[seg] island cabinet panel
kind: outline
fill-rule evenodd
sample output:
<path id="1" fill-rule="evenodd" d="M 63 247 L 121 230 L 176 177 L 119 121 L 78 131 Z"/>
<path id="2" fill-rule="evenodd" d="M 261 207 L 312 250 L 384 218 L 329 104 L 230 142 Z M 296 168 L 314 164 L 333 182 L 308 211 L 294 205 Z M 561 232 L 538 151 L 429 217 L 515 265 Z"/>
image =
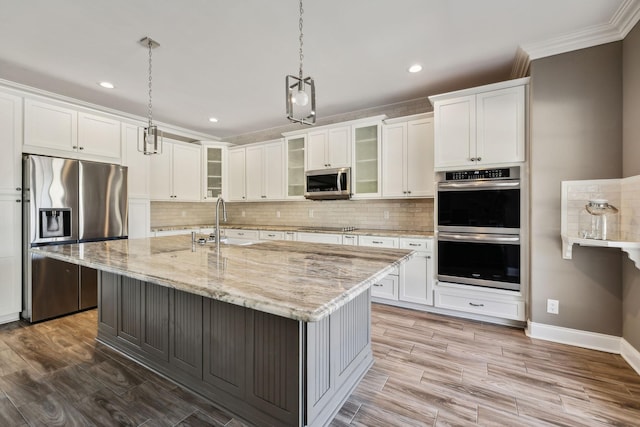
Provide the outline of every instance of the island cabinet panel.
<path id="1" fill-rule="evenodd" d="M 122 277 L 118 298 L 120 302 L 118 314 L 118 337 L 126 340 L 136 345 L 141 345 L 141 312 L 140 308 L 141 304 L 141 290 L 143 283 L 134 279 L 126 277 Z"/>
<path id="2" fill-rule="evenodd" d="M 249 357 L 247 382 L 249 386 L 246 398 L 251 405 L 293 425 L 298 421 L 299 411 L 299 396 L 301 392 L 299 377 L 299 360 L 300 354 L 299 347 L 300 325 L 297 321 L 258 311 L 251 311 L 249 316 L 250 320 L 248 353 Z"/>
<path id="3" fill-rule="evenodd" d="M 141 348 L 147 353 L 167 362 L 169 358 L 169 288 L 145 283 L 142 288 L 141 303 Z"/>
<path id="4" fill-rule="evenodd" d="M 205 298 L 203 310 L 204 321 L 203 346 L 204 363 L 203 372 L 203 381 L 223 390 L 235 396 L 244 397 L 246 377 L 246 340 L 238 337 L 247 337 L 247 308 Z"/>
<path id="5" fill-rule="evenodd" d="M 203 356 L 202 347 L 203 325 L 202 307 L 203 303 L 203 297 L 181 291 L 173 290 L 173 296 L 170 302 L 170 313 L 171 317 L 170 326 L 170 361 L 171 365 L 176 367 L 190 376 L 198 378 L 202 378 L 202 362 Z"/>
<path id="6" fill-rule="evenodd" d="M 119 305 L 117 299 L 117 292 L 120 281 L 120 276 L 103 272 L 99 272 L 98 299 L 98 307 L 100 308 L 98 312 L 98 328 L 101 335 L 107 335 L 113 337 L 117 336 L 117 325 L 118 309 Z"/>

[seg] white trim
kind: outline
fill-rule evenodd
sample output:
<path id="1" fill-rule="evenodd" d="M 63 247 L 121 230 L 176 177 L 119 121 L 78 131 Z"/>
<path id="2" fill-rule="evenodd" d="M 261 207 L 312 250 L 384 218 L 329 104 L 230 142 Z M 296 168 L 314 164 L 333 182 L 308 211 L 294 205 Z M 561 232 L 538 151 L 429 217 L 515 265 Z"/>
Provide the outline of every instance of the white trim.
<path id="1" fill-rule="evenodd" d="M 13 313 L 1 316 L 0 317 L 0 324 L 10 323 L 11 322 L 18 321 L 19 319 L 19 314 L 21 313 L 17 312 L 19 313 Z"/>
<path id="2" fill-rule="evenodd" d="M 620 342 L 620 337 L 556 326 L 532 322 L 528 319 L 525 334 L 531 338 L 534 338 L 601 351 L 617 354 L 620 354 L 621 345 Z"/>
<path id="3" fill-rule="evenodd" d="M 608 23 L 592 26 L 576 32 L 565 34 L 555 38 L 527 44 L 521 46 L 521 49 L 529 55 L 529 59 L 532 60 L 590 47 L 616 41 L 622 40 L 637 23 L 640 19 L 640 0 L 625 0 L 616 11 Z"/>
<path id="4" fill-rule="evenodd" d="M 627 363 L 640 375 L 640 351 L 637 350 L 622 337 L 620 345 L 620 353 Z"/>

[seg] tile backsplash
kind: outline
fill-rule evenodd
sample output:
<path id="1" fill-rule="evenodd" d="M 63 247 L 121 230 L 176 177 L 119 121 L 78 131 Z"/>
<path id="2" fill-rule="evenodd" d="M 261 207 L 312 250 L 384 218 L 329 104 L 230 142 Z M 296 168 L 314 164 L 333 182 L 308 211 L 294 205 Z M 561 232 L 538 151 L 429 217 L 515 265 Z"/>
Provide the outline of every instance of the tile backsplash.
<path id="1" fill-rule="evenodd" d="M 352 227 L 388 230 L 434 231 L 434 206 L 433 199 L 402 199 L 400 200 L 356 200 L 334 201 L 300 201 L 227 203 L 228 225 L 271 225 L 286 226 Z M 205 203 L 151 202 L 151 227 L 213 224 L 215 220 L 215 203 Z"/>

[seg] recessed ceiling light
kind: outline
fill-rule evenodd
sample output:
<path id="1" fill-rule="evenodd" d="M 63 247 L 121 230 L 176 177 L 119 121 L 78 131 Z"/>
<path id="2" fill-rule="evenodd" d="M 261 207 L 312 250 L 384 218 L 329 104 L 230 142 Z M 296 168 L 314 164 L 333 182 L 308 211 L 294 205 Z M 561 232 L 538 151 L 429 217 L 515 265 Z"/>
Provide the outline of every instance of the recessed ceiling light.
<path id="1" fill-rule="evenodd" d="M 114 84 L 106 81 L 101 81 L 103 82 L 99 82 L 99 85 L 104 88 L 110 89 L 114 89 L 115 88 Z"/>
<path id="2" fill-rule="evenodd" d="M 218 121 L 218 119 L 214 117 L 210 117 L 209 120 L 209 121 L 213 123 L 217 123 Z"/>
<path id="3" fill-rule="evenodd" d="M 415 64 L 410 67 L 409 67 L 408 71 L 411 73 L 416 73 L 421 71 L 422 70 L 422 66 L 418 64 Z"/>

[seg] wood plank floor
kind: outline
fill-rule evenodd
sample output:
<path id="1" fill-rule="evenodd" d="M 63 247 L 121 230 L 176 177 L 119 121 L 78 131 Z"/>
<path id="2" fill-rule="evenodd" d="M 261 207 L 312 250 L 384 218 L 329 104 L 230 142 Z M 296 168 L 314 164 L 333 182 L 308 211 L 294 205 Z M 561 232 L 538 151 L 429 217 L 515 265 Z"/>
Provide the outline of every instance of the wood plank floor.
<path id="1" fill-rule="evenodd" d="M 521 330 L 373 304 L 372 331 L 375 363 L 330 426 L 458 426 L 473 425 L 496 426 L 640 426 L 640 378 L 620 356 L 526 338 Z M 96 310 L 33 325 L 18 322 L 0 326 L 0 426 L 157 426 L 246 426 L 241 421 L 203 399 L 180 388 L 96 342 Z"/>

